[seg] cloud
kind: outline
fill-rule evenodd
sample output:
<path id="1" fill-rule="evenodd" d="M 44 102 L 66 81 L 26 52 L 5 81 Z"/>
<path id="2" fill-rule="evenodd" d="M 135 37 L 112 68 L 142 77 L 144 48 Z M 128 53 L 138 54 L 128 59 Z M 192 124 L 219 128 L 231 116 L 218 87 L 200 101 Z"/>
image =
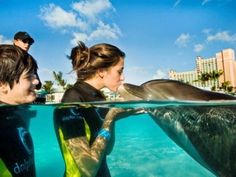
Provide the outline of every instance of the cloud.
<path id="1" fill-rule="evenodd" d="M 203 50 L 204 49 L 204 45 L 202 44 L 198 44 L 194 45 L 194 52 L 199 52 Z"/>
<path id="2" fill-rule="evenodd" d="M 54 4 L 44 5 L 46 6 L 41 7 L 40 12 L 40 18 L 44 21 L 46 25 L 54 29 L 65 31 L 69 30 L 72 35 L 71 44 L 75 44 L 78 40 L 89 41 L 96 39 L 117 39 L 121 35 L 121 31 L 116 24 L 111 22 L 111 18 L 108 18 L 109 22 L 105 22 L 105 14 L 110 15 L 109 12 L 115 12 L 115 8 L 114 8 L 109 0 L 85 0 L 73 3 L 70 10 L 67 11 L 60 7 Z"/>
<path id="3" fill-rule="evenodd" d="M 110 24 L 104 24 L 104 23 L 100 21 L 96 29 L 89 34 L 81 33 L 74 33 L 73 35 L 73 39 L 71 40 L 71 44 L 76 44 L 78 40 L 82 41 L 87 42 L 85 41 L 90 41 L 98 39 L 117 39 L 121 34 L 121 32 L 119 28 L 116 24 L 108 25 Z"/>
<path id="4" fill-rule="evenodd" d="M 75 3 L 72 4 L 72 8 L 87 18 L 95 20 L 97 19 L 99 14 L 103 14 L 105 11 L 105 14 L 108 10 L 112 9 L 111 10 L 115 11 L 115 10 L 112 5 L 110 1 L 108 0 L 93 0 L 87 1 L 89 0 L 85 0 L 83 1 L 82 1 Z"/>
<path id="5" fill-rule="evenodd" d="M 108 25 L 110 24 L 105 24 L 101 21 L 100 21 L 96 30 L 92 32 L 90 36 L 92 37 L 90 38 L 99 38 L 99 37 L 111 39 L 117 39 L 119 34 L 120 36 L 121 34 L 121 32 L 119 28 L 116 24 Z"/>
<path id="6" fill-rule="evenodd" d="M 53 4 L 48 4 L 50 5 L 45 6 L 40 9 L 40 17 L 46 24 L 48 26 L 52 28 L 56 28 L 75 27 L 80 27 L 81 29 L 85 29 L 86 25 L 86 23 L 81 20 L 82 19 L 77 18 L 75 13 L 71 12 L 67 12 L 63 9 L 60 7 Z"/>
<path id="7" fill-rule="evenodd" d="M 168 73 L 167 75 L 168 72 L 166 70 L 158 69 L 153 77 L 153 79 L 164 79 L 168 78 Z"/>
<path id="8" fill-rule="evenodd" d="M 210 35 L 210 33 L 207 37 L 207 41 L 220 41 L 231 42 L 235 42 L 236 40 L 236 34 L 234 34 L 230 35 L 228 31 L 223 31 L 221 32 L 217 32 L 216 34 Z"/>
<path id="9" fill-rule="evenodd" d="M 0 35 L 0 44 L 12 44 L 12 40 L 8 39 L 7 39 L 2 35 Z"/>
<path id="10" fill-rule="evenodd" d="M 189 42 L 191 37 L 190 36 L 189 34 L 185 34 L 183 33 L 176 39 L 175 44 L 179 47 L 186 47 Z"/>
<path id="11" fill-rule="evenodd" d="M 73 37 L 71 41 L 71 44 L 74 45 L 72 46 L 77 45 L 78 40 L 79 41 L 83 41 L 84 42 L 88 41 L 89 37 L 87 34 L 78 32 L 74 32 L 76 33 L 73 33 Z"/>

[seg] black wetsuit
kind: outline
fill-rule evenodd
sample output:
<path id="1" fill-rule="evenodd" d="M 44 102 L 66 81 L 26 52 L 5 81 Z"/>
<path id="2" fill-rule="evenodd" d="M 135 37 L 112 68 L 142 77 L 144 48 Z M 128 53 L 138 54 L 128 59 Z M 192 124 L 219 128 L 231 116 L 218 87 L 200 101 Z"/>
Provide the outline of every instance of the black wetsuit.
<path id="1" fill-rule="evenodd" d="M 34 160 L 34 151 L 33 142 L 30 134 L 27 128 L 27 123 L 18 115 L 14 112 L 16 108 L 12 107 L 4 107 L 6 106 L 0 108 L 0 132 L 1 130 L 0 137 L 0 176 L 26 177 L 34 177 L 36 176 Z"/>
<path id="2" fill-rule="evenodd" d="M 80 108 L 72 110 L 72 112 L 76 111 L 80 114 L 76 114 L 77 116 L 73 116 L 74 114 L 71 115 L 71 110 L 62 109 L 58 109 L 54 114 L 54 124 L 57 135 L 59 138 L 58 131 L 59 127 L 62 131 L 64 136 L 64 139 L 68 139 L 76 137 L 86 136 L 85 123 L 81 117 L 85 117 L 84 118 L 89 127 L 91 134 L 89 144 L 92 145 L 98 133 L 101 128 L 103 123 L 103 119 L 107 113 L 108 109 L 104 108 L 98 109 L 91 108 L 85 109 Z M 62 99 L 62 102 L 81 102 L 100 101 L 104 101 L 105 99 L 104 95 L 98 90 L 86 83 L 79 80 L 74 86 L 66 91 Z M 108 167 L 107 168 L 106 156 L 104 156 L 100 167 L 97 173 L 96 177 L 110 177 L 110 173 Z"/>

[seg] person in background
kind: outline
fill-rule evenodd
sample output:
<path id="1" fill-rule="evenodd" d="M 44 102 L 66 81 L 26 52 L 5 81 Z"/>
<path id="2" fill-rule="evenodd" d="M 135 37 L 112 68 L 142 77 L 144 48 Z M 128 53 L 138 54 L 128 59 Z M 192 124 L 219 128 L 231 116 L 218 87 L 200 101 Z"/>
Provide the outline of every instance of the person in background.
<path id="1" fill-rule="evenodd" d="M 39 82 L 35 74 L 37 71 L 38 66 L 34 58 L 25 51 L 21 50 L 20 48 L 13 45 L 0 45 L 0 104 L 6 106 L 2 106 L 0 110 L 0 131 L 1 129 L 0 138 L 0 176 L 3 177 L 36 177 L 34 157 L 34 151 L 33 142 L 29 131 L 24 118 L 20 116 L 15 111 L 17 107 L 6 105 L 19 105 L 28 103 L 32 103 L 36 98 L 35 90 L 36 86 Z"/>
<path id="2" fill-rule="evenodd" d="M 34 39 L 26 32 L 20 31 L 18 32 L 14 35 L 14 37 L 13 44 L 19 47 L 27 52 L 28 52 L 31 46 L 34 42 Z"/>
<path id="3" fill-rule="evenodd" d="M 13 43 L 13 45 L 20 47 L 21 49 L 27 52 L 28 52 L 31 46 L 34 42 L 34 40 L 28 33 L 23 31 L 18 31 L 20 32 L 15 33 Z M 39 78 L 38 73 L 36 73 L 37 78 L 39 81 L 39 83 L 36 88 L 37 90 L 41 90 L 40 89 L 42 86 L 42 84 Z"/>
<path id="4" fill-rule="evenodd" d="M 113 115 L 114 112 L 108 112 L 108 109 L 85 109 L 77 107 L 69 107 L 65 106 L 65 108 L 60 107 L 54 111 L 54 125 L 57 137 L 66 166 L 65 177 L 75 176 L 92 177 L 111 177 L 106 160 L 106 155 L 111 151 L 114 141 L 113 127 L 114 129 L 113 119 L 117 119 Z M 80 102 L 105 101 L 106 99 L 100 89 L 107 88 L 115 93 L 124 80 L 124 76 L 123 74 L 125 53 L 115 46 L 110 44 L 103 43 L 95 45 L 89 48 L 82 42 L 79 41 L 77 46 L 73 48 L 69 57 L 72 62 L 73 69 L 77 74 L 77 82 L 63 94 L 62 102 L 66 103 L 71 102 Z"/>

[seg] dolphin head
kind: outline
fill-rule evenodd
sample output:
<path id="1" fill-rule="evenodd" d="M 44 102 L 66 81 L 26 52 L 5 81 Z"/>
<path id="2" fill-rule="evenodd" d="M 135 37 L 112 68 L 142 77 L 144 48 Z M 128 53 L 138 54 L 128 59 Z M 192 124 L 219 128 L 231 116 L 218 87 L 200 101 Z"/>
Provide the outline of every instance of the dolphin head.
<path id="1" fill-rule="evenodd" d="M 118 88 L 118 92 L 121 96 L 123 99 L 128 100 L 141 100 L 145 99 L 145 96 L 144 91 L 142 87 L 126 83 L 124 84 L 123 84 Z"/>
<path id="2" fill-rule="evenodd" d="M 118 88 L 118 92 L 124 100 L 128 100 L 126 101 L 133 100 L 188 100 L 199 101 L 220 100 L 236 100 L 236 97 L 220 93 L 209 91 L 203 90 L 185 83 L 179 81 L 164 79 L 159 79 L 155 80 L 152 80 L 144 83 L 139 86 L 127 83 L 126 83 L 122 85 Z"/>

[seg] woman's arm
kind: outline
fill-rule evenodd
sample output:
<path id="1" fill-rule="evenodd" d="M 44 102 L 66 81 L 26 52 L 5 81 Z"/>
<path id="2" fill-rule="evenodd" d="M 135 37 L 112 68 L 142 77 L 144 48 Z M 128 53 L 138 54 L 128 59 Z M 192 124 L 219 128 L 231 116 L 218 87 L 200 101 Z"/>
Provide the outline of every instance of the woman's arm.
<path id="1" fill-rule="evenodd" d="M 111 133 L 112 133 L 112 127 L 115 119 L 117 115 L 117 112 L 113 109 L 111 109 L 107 114 L 104 120 L 104 122 L 101 130 L 97 137 L 91 146 L 90 147 L 89 142 L 86 136 L 79 137 L 73 138 L 66 140 L 66 141 L 68 148 L 72 155 L 82 176 L 89 177 L 95 176 L 96 175 L 99 168 L 104 155 L 106 154 L 107 150 L 107 146 L 109 142 Z"/>

